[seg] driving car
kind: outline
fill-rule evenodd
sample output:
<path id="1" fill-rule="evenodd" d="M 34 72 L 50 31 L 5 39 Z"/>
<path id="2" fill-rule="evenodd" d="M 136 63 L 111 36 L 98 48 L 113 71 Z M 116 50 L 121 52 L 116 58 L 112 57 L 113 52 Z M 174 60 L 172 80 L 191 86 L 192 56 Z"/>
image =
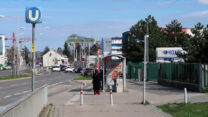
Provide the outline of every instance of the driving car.
<path id="1" fill-rule="evenodd" d="M 74 67 L 69 67 L 64 70 L 67 72 L 73 72 L 74 71 Z"/>
<path id="2" fill-rule="evenodd" d="M 52 69 L 53 72 L 57 71 L 61 71 L 60 67 L 59 66 L 56 66 L 52 67 Z"/>

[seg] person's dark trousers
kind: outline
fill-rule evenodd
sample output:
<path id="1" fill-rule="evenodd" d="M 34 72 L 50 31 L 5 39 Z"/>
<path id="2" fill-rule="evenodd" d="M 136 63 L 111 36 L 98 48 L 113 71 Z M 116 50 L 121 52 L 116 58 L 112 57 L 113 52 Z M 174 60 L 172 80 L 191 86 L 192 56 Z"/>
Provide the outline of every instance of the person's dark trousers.
<path id="1" fill-rule="evenodd" d="M 94 95 L 98 94 L 97 93 L 96 89 L 95 91 L 94 89 Z"/>

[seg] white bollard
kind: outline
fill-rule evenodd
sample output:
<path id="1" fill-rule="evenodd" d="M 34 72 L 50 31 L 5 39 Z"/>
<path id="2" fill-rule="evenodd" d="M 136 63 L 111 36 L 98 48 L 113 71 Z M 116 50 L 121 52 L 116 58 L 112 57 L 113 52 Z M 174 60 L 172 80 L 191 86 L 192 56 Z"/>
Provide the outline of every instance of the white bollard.
<path id="1" fill-rule="evenodd" d="M 110 104 L 113 105 L 113 100 L 112 91 L 112 87 L 111 85 L 109 91 L 110 89 Z"/>
<path id="2" fill-rule="evenodd" d="M 184 103 L 187 104 L 187 90 L 188 89 L 184 88 Z"/>
<path id="3" fill-rule="evenodd" d="M 83 85 L 81 85 L 80 88 L 80 105 L 83 105 Z"/>

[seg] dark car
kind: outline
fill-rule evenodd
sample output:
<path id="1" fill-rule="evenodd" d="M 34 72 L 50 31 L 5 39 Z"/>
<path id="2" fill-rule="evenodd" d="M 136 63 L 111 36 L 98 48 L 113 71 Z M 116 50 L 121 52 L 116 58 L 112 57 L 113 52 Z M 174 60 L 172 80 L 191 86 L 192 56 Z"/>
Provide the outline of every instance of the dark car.
<path id="1" fill-rule="evenodd" d="M 61 71 L 65 71 L 66 68 L 68 68 L 64 65 L 60 65 L 60 67 Z"/>
<path id="2" fill-rule="evenodd" d="M 82 67 L 77 67 L 74 69 L 75 73 L 80 73 L 82 71 Z"/>
<path id="3" fill-rule="evenodd" d="M 87 76 L 92 75 L 93 71 L 93 69 L 91 68 L 84 68 L 81 73 L 82 73 L 83 76 Z"/>

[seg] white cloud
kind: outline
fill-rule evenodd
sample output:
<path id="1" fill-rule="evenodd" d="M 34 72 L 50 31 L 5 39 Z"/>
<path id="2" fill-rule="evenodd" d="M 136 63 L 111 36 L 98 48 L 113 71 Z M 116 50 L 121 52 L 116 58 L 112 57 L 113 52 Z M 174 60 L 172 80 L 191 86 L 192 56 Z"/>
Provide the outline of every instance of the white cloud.
<path id="1" fill-rule="evenodd" d="M 188 18 L 201 17 L 208 17 L 208 10 L 203 10 L 205 11 L 195 12 L 191 13 L 183 16 L 183 17 Z"/>
<path id="2" fill-rule="evenodd" d="M 162 1 L 164 2 L 159 2 L 153 5 L 147 6 L 149 8 L 155 8 L 167 6 L 173 4 L 173 1 Z"/>
<path id="3" fill-rule="evenodd" d="M 204 4 L 208 4 L 208 0 L 198 0 L 199 3 Z"/>

